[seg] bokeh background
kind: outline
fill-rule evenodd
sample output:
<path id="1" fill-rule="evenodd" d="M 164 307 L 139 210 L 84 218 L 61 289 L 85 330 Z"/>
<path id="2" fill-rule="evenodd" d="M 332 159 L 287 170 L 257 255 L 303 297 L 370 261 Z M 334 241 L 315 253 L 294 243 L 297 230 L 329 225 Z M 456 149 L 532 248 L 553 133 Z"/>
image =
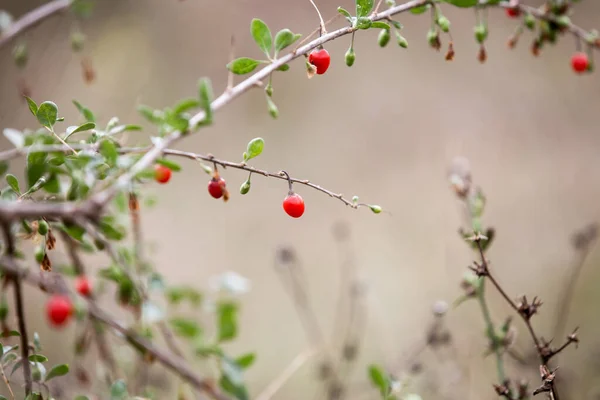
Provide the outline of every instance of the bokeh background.
<path id="1" fill-rule="evenodd" d="M 275 250 L 288 244 L 294 248 L 306 274 L 306 286 L 321 326 L 333 348 L 342 338 L 334 323 L 343 259 L 351 259 L 367 289 L 365 328 L 347 399 L 378 398 L 367 382 L 366 365 L 375 362 L 395 369 L 399 376 L 409 372 L 410 355 L 423 344 L 436 300 L 451 302 L 461 295 L 460 280 L 474 256 L 456 232 L 464 223 L 461 206 L 449 188 L 446 171 L 455 155 L 470 159 L 474 178 L 489 198 L 484 221 L 497 229 L 497 236 L 489 256 L 500 280 L 512 295 L 539 295 L 545 303 L 535 324 L 541 334 L 550 339 L 562 292 L 574 268 L 583 263 L 565 326 L 580 326 L 580 350 L 570 349 L 558 358 L 569 399 L 597 399 L 600 394 L 598 290 L 600 253 L 592 248 L 587 255 L 573 248 L 571 234 L 600 218 L 600 135 L 598 129 L 600 74 L 575 75 L 568 64 L 576 42 L 569 36 L 534 59 L 529 50 L 532 38 L 527 31 L 514 51 L 505 45 L 516 24 L 500 10 L 491 10 L 487 64 L 477 62 L 478 47 L 473 37 L 474 13 L 449 7 L 443 7 L 452 24 L 456 61 L 448 62 L 426 44 L 429 16 L 400 15 L 409 49 L 400 49 L 393 40 L 385 49 L 377 47 L 375 30 L 356 34 L 356 64 L 350 69 L 343 64 L 349 36 L 326 44 L 333 61 L 327 74 L 307 80 L 301 60 L 291 64 L 291 71 L 274 76 L 274 99 L 280 110 L 279 120 L 269 118 L 262 90 L 252 90 L 217 113 L 215 125 L 179 142 L 178 148 L 238 161 L 249 139 L 259 136 L 266 140 L 265 152 L 252 163 L 273 173 L 285 168 L 293 177 L 308 179 L 336 192 L 381 206 L 390 213 L 374 215 L 367 209 L 355 211 L 317 191 L 298 186 L 308 209 L 299 221 L 286 216 L 280 206 L 287 189 L 284 181 L 254 177 L 251 193 L 243 197 L 236 193 L 247 174 L 232 169 L 222 172 L 234 194 L 227 205 L 206 195 L 207 176 L 196 163 L 182 161 L 184 169 L 166 186 L 149 185 L 145 193 L 158 198 L 156 207 L 143 211 L 144 234 L 154 245 L 152 263 L 170 280 L 207 289 L 210 276 L 232 270 L 252 280 L 252 290 L 243 296 L 241 336 L 230 348 L 234 354 L 255 350 L 259 358 L 246 375 L 254 398 L 310 343 L 275 269 Z M 92 19 L 76 22 L 71 15 L 54 16 L 21 37 L 29 44 L 30 60 L 24 71 L 13 65 L 10 46 L 0 49 L 0 126 L 21 129 L 37 126 L 19 95 L 18 81 L 26 82 L 35 101 L 54 100 L 68 122 L 80 119 L 70 100 L 76 99 L 93 110 L 102 123 L 116 115 L 125 123 L 144 124 L 146 131 L 129 135 L 129 143 L 146 143 L 153 131 L 135 111 L 139 103 L 161 108 L 195 94 L 198 77 L 209 76 L 217 93 L 226 88 L 230 35 L 235 35 L 237 56 L 260 57 L 249 33 L 250 19 L 259 16 L 275 31 L 285 27 L 304 34 L 318 27 L 317 17 L 309 1 L 235 0 L 98 0 Z M 494 399 L 495 365 L 492 357 L 483 358 L 486 342 L 481 314 L 475 301 L 450 310 L 444 319 L 452 336 L 451 346 L 423 352 L 418 358 L 422 369 L 412 376 L 410 389 L 428 399 Z M 27 311 L 31 328 L 44 333 L 50 359 L 64 361 L 72 355 L 67 339 L 73 331 L 46 332 L 42 295 L 29 290 Z M 313 357 L 275 394 L 276 399 L 305 399 L 318 393 L 317 368 L 320 357 Z M 84 83 L 81 68 L 82 55 L 71 52 L 68 36 L 76 23 L 89 38 L 83 55 L 91 59 L 97 76 L 93 84 Z M 584 28 L 600 27 L 600 3 L 590 0 L 578 4 L 574 20 Z M 537 366 L 508 361 L 511 376 L 538 382 Z M 3 0 L 1 7 L 17 16 L 44 2 L 26 0 Z M 508 306 L 490 289 L 491 310 L 498 324 L 510 313 Z M 338 4 L 352 10 L 352 1 L 317 1 L 326 20 L 335 15 Z M 519 320 L 515 351 L 526 355 L 533 346 Z M 340 220 L 350 230 L 350 239 L 340 247 L 331 230 Z M 89 261 L 96 269 L 107 265 L 105 259 Z M 23 165 L 16 162 L 12 170 L 21 173 Z M 1 136 L 0 149 L 10 146 Z"/>

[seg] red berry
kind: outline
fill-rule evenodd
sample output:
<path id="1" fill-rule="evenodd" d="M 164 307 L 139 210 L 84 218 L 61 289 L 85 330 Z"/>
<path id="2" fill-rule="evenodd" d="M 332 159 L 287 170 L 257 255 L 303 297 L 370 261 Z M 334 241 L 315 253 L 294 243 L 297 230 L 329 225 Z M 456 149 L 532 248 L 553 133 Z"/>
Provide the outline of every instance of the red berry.
<path id="1" fill-rule="evenodd" d="M 303 198 L 299 195 L 295 193 L 289 193 L 285 198 L 283 202 L 283 208 L 288 215 L 294 218 L 298 218 L 302 216 L 305 210 L 305 206 Z"/>
<path id="2" fill-rule="evenodd" d="M 170 169 L 162 165 L 158 164 L 155 167 L 155 180 L 160 183 L 163 184 L 167 183 L 170 179 L 172 173 Z"/>
<path id="3" fill-rule="evenodd" d="M 515 7 L 516 8 L 506 8 L 506 12 L 507 16 L 512 17 L 510 18 L 515 18 L 519 16 L 520 16 L 520 9 Z"/>
<path id="4" fill-rule="evenodd" d="M 92 288 L 89 280 L 84 276 L 79 276 L 81 277 L 77 277 L 75 283 L 75 287 L 78 293 L 83 296 L 87 297 L 91 294 Z"/>
<path id="5" fill-rule="evenodd" d="M 309 63 L 315 66 L 317 74 L 324 74 L 329 67 L 330 63 L 330 56 L 327 50 L 322 49 L 320 50 L 315 50 L 309 54 L 309 58 L 308 59 Z"/>
<path id="6" fill-rule="evenodd" d="M 210 194 L 213 198 L 218 199 L 222 197 L 224 193 L 224 189 L 226 185 L 225 179 L 221 178 L 212 178 L 208 185 L 208 190 Z"/>
<path id="7" fill-rule="evenodd" d="M 576 73 L 582 73 L 586 71 L 588 69 L 589 65 L 589 60 L 587 54 L 582 52 L 578 52 L 573 55 L 571 60 L 571 64 L 573 69 Z"/>
<path id="8" fill-rule="evenodd" d="M 73 307 L 71 301 L 68 297 L 60 295 L 53 295 L 50 299 L 47 304 L 47 316 L 50 323 L 54 326 L 61 326 L 65 324 L 69 319 L 73 311 Z"/>

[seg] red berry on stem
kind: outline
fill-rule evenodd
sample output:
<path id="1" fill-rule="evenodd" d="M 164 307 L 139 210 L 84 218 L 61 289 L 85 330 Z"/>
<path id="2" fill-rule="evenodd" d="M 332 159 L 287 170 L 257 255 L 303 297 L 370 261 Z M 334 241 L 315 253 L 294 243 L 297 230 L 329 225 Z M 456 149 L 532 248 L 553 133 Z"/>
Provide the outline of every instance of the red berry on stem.
<path id="1" fill-rule="evenodd" d="M 315 66 L 317 74 L 324 74 L 329 67 L 330 63 L 330 56 L 327 50 L 322 49 L 320 50 L 315 50 L 309 54 L 309 58 L 308 59 L 309 63 Z"/>
<path id="2" fill-rule="evenodd" d="M 305 210 L 305 206 L 303 198 L 299 195 L 295 193 L 291 192 L 284 198 L 283 204 L 283 208 L 288 215 L 294 218 L 298 218 L 302 216 Z"/>
<path id="3" fill-rule="evenodd" d="M 90 295 L 92 291 L 92 287 L 90 281 L 84 276 L 79 276 L 78 278 L 77 276 L 75 283 L 75 287 L 78 293 L 81 295 L 86 297 Z"/>
<path id="4" fill-rule="evenodd" d="M 71 301 L 68 297 L 60 295 L 53 295 L 50 299 L 47 304 L 47 316 L 50 323 L 54 326 L 61 326 L 68 322 L 69 319 L 73 312 L 73 307 Z"/>
<path id="5" fill-rule="evenodd" d="M 155 174 L 154 176 L 156 181 L 162 184 L 163 184 L 167 183 L 170 179 L 172 173 L 170 169 L 162 165 L 158 164 L 155 167 Z"/>
<path id="6" fill-rule="evenodd" d="M 589 66 L 589 59 L 586 53 L 580 52 L 578 52 L 573 55 L 571 59 L 571 63 L 573 70 L 577 73 L 581 73 L 586 72 Z"/>
<path id="7" fill-rule="evenodd" d="M 208 189 L 209 193 L 213 198 L 218 199 L 222 197 L 224 193 L 224 189 L 226 185 L 225 179 L 221 178 L 213 178 L 209 181 L 208 185 Z"/>
<path id="8" fill-rule="evenodd" d="M 516 8 L 506 8 L 506 12 L 507 16 L 512 17 L 510 18 L 515 18 L 519 16 L 520 16 L 520 9 L 515 7 Z"/>

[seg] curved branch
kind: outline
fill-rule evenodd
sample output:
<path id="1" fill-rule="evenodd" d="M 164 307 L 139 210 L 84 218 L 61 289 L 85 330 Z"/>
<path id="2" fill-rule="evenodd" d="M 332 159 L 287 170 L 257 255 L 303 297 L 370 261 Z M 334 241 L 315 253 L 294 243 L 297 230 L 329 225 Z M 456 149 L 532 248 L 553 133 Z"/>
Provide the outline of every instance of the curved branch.
<path id="1" fill-rule="evenodd" d="M 69 7 L 72 1 L 70 0 L 54 0 L 39 7 L 25 14 L 19 19 L 11 24 L 7 30 L 0 35 L 0 48 L 9 43 L 10 41 L 21 33 L 33 27 L 42 22 L 42 21 L 55 14 L 63 11 Z"/>

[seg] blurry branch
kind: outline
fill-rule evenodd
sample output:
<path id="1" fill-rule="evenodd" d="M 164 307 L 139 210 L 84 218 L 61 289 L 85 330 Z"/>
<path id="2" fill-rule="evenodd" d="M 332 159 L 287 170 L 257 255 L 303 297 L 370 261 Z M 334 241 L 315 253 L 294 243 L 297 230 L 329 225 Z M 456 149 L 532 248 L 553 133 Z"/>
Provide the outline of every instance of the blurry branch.
<path id="1" fill-rule="evenodd" d="M 30 396 L 32 389 L 32 382 L 31 367 L 29 361 L 29 344 L 24 312 L 24 308 L 21 279 L 18 275 L 7 276 L 12 280 L 14 288 L 15 303 L 20 340 L 21 350 L 21 355 L 25 385 L 25 395 Z M 6 256 L 12 258 L 16 257 L 16 249 L 13 237 L 11 231 L 11 225 L 9 222 L 0 220 L 2 226 Z"/>
<path id="2" fill-rule="evenodd" d="M 550 347 L 550 343 L 537 335 L 531 323 L 532 316 L 536 314 L 542 303 L 536 296 L 530 303 L 524 295 L 521 299 L 518 304 L 510 298 L 491 272 L 488 262 L 484 254 L 484 250 L 481 243 L 484 239 L 480 234 L 476 233 L 473 239 L 477 245 L 480 257 L 480 263 L 475 262 L 472 268 L 476 275 L 488 279 L 506 301 L 524 321 L 537 350 L 540 363 L 540 373 L 542 380 L 542 385 L 534 390 L 533 394 L 548 393 L 552 400 L 558 400 L 558 395 L 554 383 L 556 370 L 552 370 L 548 364 L 551 359 L 570 345 L 579 343 L 576 328 L 567 338 L 566 342 L 558 348 L 554 348 Z M 513 399 L 511 391 L 507 384 L 501 381 L 501 384 L 495 386 L 497 393 L 509 399 Z"/>
<path id="3" fill-rule="evenodd" d="M 28 29 L 30 29 L 49 17 L 66 9 L 71 5 L 72 0 L 54 0 L 36 8 L 27 13 L 9 26 L 0 36 L 0 48 L 9 43 L 14 38 Z"/>
<path id="4" fill-rule="evenodd" d="M 311 348 L 308 349 L 298 354 L 286 368 L 282 371 L 280 375 L 271 382 L 254 400 L 270 400 L 283 386 L 312 356 L 315 351 Z"/>
<path id="5" fill-rule="evenodd" d="M 216 391 L 210 381 L 197 375 L 184 361 L 156 347 L 149 341 L 118 322 L 100 308 L 92 301 L 88 299 L 88 314 L 109 327 L 138 350 L 146 353 L 149 359 L 156 361 L 179 376 L 195 388 L 204 392 L 215 400 L 229 400 L 229 398 Z M 4 273 L 11 278 L 26 282 L 39 288 L 44 292 L 70 294 L 69 289 L 61 276 L 55 273 L 49 272 L 34 274 L 28 270 L 19 266 L 14 258 L 9 255 L 5 255 L 0 260 L 0 265 Z"/>

